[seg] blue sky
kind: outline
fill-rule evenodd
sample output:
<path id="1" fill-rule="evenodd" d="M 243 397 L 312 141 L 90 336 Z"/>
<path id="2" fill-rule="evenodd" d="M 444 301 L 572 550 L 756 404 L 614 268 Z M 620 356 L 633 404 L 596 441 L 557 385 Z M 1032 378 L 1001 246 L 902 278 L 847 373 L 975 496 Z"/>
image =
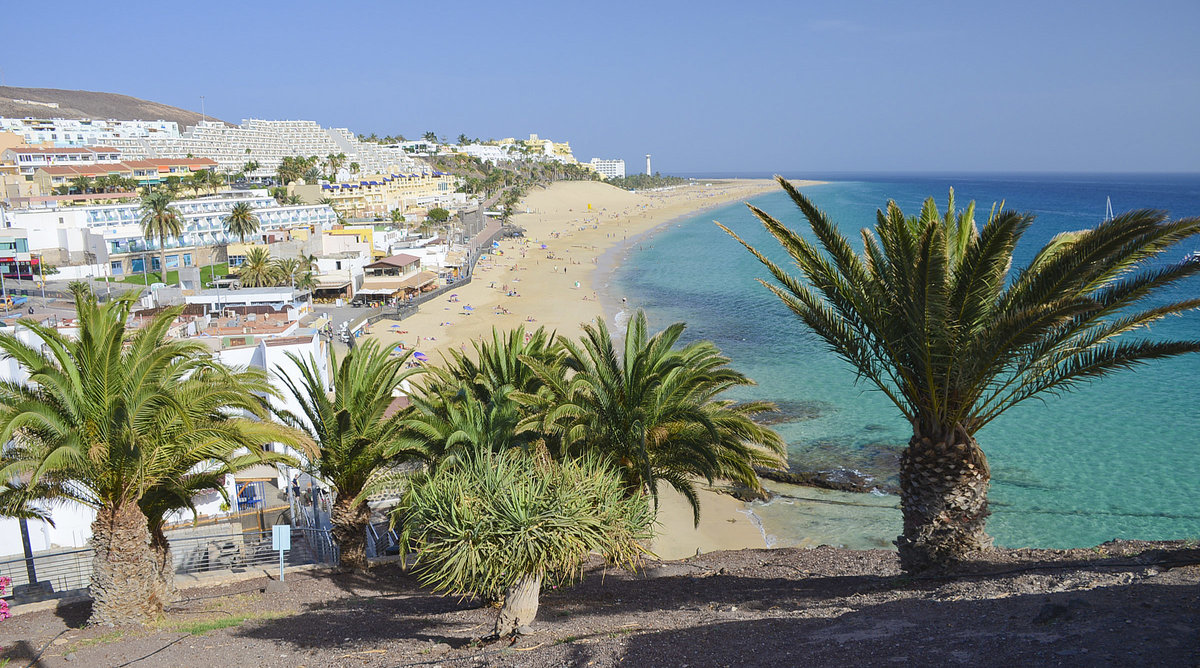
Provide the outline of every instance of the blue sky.
<path id="1" fill-rule="evenodd" d="M 199 111 L 202 94 L 208 114 L 236 123 L 244 118 L 307 119 L 364 133 L 493 137 L 539 135 L 571 142 L 577 158 L 622 157 L 633 170 L 649 152 L 662 172 L 777 171 L 799 175 L 846 171 L 1200 171 L 1200 2 L 677 2 L 227 2 L 202 3 L 55 2 L 52 12 L 28 2 L 4 7 L 5 46 L 0 75 L 6 85 L 97 90 L 127 94 Z"/>

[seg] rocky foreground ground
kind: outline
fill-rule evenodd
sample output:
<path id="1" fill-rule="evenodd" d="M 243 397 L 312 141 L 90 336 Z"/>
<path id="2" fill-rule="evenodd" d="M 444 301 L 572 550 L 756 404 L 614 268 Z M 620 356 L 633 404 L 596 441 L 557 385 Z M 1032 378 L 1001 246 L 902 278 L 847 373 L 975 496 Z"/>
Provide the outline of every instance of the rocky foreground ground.
<path id="1" fill-rule="evenodd" d="M 288 592 L 267 593 L 268 578 L 189 590 L 154 629 L 85 628 L 88 603 L 76 603 L 0 621 L 0 643 L 13 668 L 28 666 L 447 666 L 722 666 L 865 665 L 1200 665 L 1200 549 L 1195 542 L 1152 543 L 1121 541 L 1082 551 L 995 550 L 954 578 L 912 578 L 901 575 L 894 552 L 840 550 L 835 548 L 759 550 L 714 553 L 679 562 L 654 562 L 638 575 L 592 568 L 580 585 L 545 592 L 533 634 L 486 645 L 475 640 L 489 632 L 496 611 L 475 601 L 432 595 L 395 564 L 379 566 L 364 575 L 311 571 L 288 576 Z"/>

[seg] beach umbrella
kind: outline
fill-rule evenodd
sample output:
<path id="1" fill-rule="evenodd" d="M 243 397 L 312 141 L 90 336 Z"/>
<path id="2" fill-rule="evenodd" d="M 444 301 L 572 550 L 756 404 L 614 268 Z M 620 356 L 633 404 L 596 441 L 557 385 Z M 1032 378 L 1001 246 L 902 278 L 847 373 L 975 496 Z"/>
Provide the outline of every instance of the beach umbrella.
<path id="1" fill-rule="evenodd" d="M 542 243 L 540 247 L 543 249 L 546 249 L 547 247 L 547 245 Z"/>
<path id="2" fill-rule="evenodd" d="M 459 296 L 457 295 L 459 294 L 455 293 L 448 296 L 451 298 L 453 298 Z"/>
<path id="3" fill-rule="evenodd" d="M 413 355 L 414 359 L 421 361 L 428 361 L 428 356 L 421 352 L 415 352 Z"/>
<path id="4" fill-rule="evenodd" d="M 394 324 L 390 326 L 390 327 L 394 329 L 398 329 L 402 326 L 398 324 Z"/>

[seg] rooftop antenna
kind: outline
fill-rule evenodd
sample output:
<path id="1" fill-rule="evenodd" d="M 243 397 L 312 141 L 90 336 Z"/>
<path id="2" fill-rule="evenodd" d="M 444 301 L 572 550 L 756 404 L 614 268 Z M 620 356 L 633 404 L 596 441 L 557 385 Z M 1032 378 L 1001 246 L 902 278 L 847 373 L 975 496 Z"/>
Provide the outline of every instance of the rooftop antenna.
<path id="1" fill-rule="evenodd" d="M 201 95 L 200 98 L 202 109 L 202 117 L 203 121 L 206 121 L 205 104 L 205 96 Z"/>

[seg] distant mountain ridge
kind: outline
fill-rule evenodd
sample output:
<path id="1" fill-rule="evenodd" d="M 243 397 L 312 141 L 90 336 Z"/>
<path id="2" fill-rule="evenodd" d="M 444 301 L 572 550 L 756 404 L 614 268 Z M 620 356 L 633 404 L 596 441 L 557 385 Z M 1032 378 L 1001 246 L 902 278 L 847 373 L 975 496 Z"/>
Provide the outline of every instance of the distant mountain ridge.
<path id="1" fill-rule="evenodd" d="M 210 116 L 204 117 L 199 113 L 125 95 L 90 91 L 0 86 L 0 117 L 19 118 L 31 117 L 40 118 L 143 120 L 151 121 L 162 120 L 177 122 L 181 131 L 186 127 L 193 126 L 203 118 L 213 121 L 221 121 Z M 15 100 L 58 104 L 57 108 L 39 104 L 31 104 Z"/>

